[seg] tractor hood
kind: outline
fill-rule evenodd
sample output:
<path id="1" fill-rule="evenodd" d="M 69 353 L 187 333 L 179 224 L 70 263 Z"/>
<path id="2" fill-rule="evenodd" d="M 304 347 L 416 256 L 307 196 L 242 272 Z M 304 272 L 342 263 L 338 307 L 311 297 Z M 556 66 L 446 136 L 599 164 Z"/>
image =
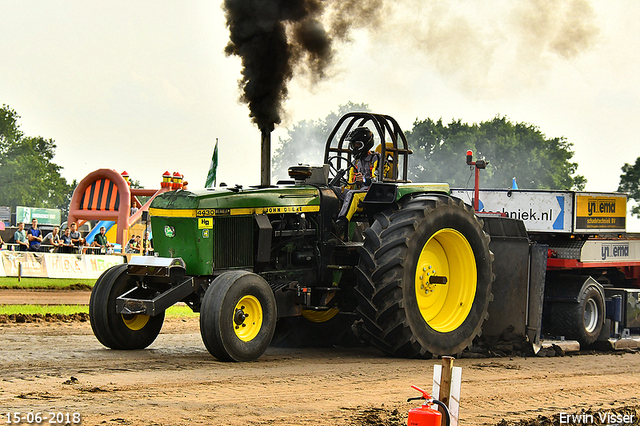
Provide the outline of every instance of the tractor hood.
<path id="1" fill-rule="evenodd" d="M 281 186 L 266 188 L 235 188 L 229 189 L 221 188 L 190 191 L 179 190 L 162 194 L 154 199 L 150 207 L 150 216 L 204 217 L 261 214 L 266 213 L 270 214 L 319 211 L 320 199 L 319 190 L 312 186 Z"/>
<path id="2" fill-rule="evenodd" d="M 316 212 L 320 210 L 320 190 L 311 186 L 283 186 L 278 187 L 242 189 L 238 187 L 229 189 L 221 188 L 194 191 L 180 190 L 161 194 L 154 199 L 149 210 L 153 235 L 154 248 L 161 257 L 180 258 L 185 262 L 187 274 L 211 276 L 214 272 L 214 268 L 251 268 L 254 262 L 256 215 L 271 214 Z"/>

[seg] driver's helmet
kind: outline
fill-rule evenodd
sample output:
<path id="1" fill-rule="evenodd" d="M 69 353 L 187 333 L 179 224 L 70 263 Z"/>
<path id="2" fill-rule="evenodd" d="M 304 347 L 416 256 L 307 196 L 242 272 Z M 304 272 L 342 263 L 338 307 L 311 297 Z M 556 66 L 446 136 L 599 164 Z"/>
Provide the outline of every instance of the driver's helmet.
<path id="1" fill-rule="evenodd" d="M 367 154 L 374 144 L 374 138 L 373 134 L 369 128 L 365 127 L 358 127 L 349 132 L 345 140 L 349 143 L 349 147 L 354 156 L 358 159 Z"/>

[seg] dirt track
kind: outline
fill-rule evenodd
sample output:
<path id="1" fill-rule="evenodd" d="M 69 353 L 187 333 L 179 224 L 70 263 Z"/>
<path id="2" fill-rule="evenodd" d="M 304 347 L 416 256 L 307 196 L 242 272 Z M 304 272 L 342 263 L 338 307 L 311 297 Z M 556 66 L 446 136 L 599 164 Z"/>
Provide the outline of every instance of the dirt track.
<path id="1" fill-rule="evenodd" d="M 0 289 L 0 304 L 28 304 L 51 305 L 59 305 L 63 304 L 72 305 L 89 305 L 91 291 L 83 290 L 55 290 L 45 289 L 47 290 L 37 289 L 32 290 L 26 289 Z"/>
<path id="2" fill-rule="evenodd" d="M 437 361 L 391 359 L 370 348 L 298 349 L 271 348 L 256 362 L 240 364 L 218 362 L 208 354 L 200 338 L 197 319 L 166 321 L 163 332 L 148 350 L 124 352 L 108 350 L 97 343 L 87 322 L 59 323 L 0 324 L 0 358 L 2 362 L 2 379 L 0 387 L 0 422 L 4 424 L 6 412 L 80 412 L 84 425 L 381 425 L 406 425 L 406 414 L 416 403 L 406 403 L 406 398 L 415 394 L 409 387 L 412 383 L 430 389 L 433 366 Z M 640 406 L 640 353 L 624 353 L 551 358 L 504 358 L 455 360 L 463 369 L 461 420 L 464 425 L 495 424 L 502 420 L 525 419 L 564 412 L 575 414 L 589 408 L 603 412 L 625 405 Z"/>

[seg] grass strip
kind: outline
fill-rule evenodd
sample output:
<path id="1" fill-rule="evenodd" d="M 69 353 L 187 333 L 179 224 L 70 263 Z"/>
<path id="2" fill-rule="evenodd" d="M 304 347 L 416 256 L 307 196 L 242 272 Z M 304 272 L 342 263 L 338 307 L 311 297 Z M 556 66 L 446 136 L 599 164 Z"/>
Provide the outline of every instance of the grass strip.
<path id="1" fill-rule="evenodd" d="M 80 313 L 88 313 L 90 308 L 86 305 L 0 305 L 0 315 L 10 315 L 17 314 L 32 315 L 39 314 L 44 315 L 48 313 L 51 314 L 57 314 L 70 315 Z M 182 305 L 175 305 L 168 308 L 165 313 L 165 317 L 174 318 L 180 318 L 197 317 L 199 314 L 192 311 L 189 307 Z"/>
<path id="2" fill-rule="evenodd" d="M 19 282 L 17 277 L 0 277 L 0 288 L 19 289 L 85 289 L 89 290 L 95 283 L 96 279 L 85 279 L 53 278 L 41 278 L 23 277 Z"/>

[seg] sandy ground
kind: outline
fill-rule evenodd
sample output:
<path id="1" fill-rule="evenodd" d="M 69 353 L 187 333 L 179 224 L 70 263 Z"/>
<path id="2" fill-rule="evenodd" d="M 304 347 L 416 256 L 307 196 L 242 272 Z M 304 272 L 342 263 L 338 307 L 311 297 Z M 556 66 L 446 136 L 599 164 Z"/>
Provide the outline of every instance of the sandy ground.
<path id="1" fill-rule="evenodd" d="M 198 320 L 168 319 L 157 341 L 144 351 L 115 351 L 106 349 L 95 339 L 87 322 L 55 323 L 0 324 L 0 358 L 2 366 L 0 384 L 0 423 L 6 424 L 6 413 L 80 413 L 83 425 L 342 425 L 406 425 L 407 410 L 420 404 L 405 399 L 416 394 L 409 386 L 413 384 L 430 390 L 433 367 L 439 360 L 410 360 L 389 358 L 370 348 L 293 349 L 271 348 L 257 361 L 249 363 L 222 363 L 213 358 L 206 350 L 200 338 Z M 605 413 L 620 406 L 640 406 L 640 353 L 610 353 L 547 358 L 456 359 L 455 365 L 462 367 L 461 425 L 494 425 L 503 420 L 528 419 L 562 413 L 575 414 L 586 408 Z"/>
<path id="2" fill-rule="evenodd" d="M 28 304 L 51 305 L 69 304 L 70 305 L 88 305 L 91 292 L 86 290 L 57 290 L 25 289 L 0 289 L 0 305 L 5 304 Z"/>
<path id="3" fill-rule="evenodd" d="M 390 358 L 371 348 L 293 349 L 271 348 L 256 362 L 240 364 L 219 362 L 207 352 L 200 339 L 198 319 L 167 319 L 159 338 L 148 349 L 139 351 L 115 351 L 104 348 L 94 337 L 88 322 L 48 322 L 0 324 L 0 423 L 7 424 L 7 413 L 41 413 L 48 418 L 53 412 L 73 421 L 73 413 L 79 413 L 83 425 L 350 425 L 394 426 L 407 424 L 407 411 L 420 404 L 406 401 L 406 397 L 418 395 L 409 386 L 414 384 L 430 391 L 433 366 L 441 361 L 407 360 Z M 550 358 L 500 358 L 455 360 L 455 365 L 463 368 L 461 418 L 462 425 L 487 425 L 533 419 L 535 425 L 545 424 L 544 417 L 561 413 L 574 414 L 587 410 L 597 414 L 627 406 L 640 415 L 640 353 L 617 352 Z M 88 304 L 90 291 L 22 290 L 1 289 L 0 304 Z"/>

